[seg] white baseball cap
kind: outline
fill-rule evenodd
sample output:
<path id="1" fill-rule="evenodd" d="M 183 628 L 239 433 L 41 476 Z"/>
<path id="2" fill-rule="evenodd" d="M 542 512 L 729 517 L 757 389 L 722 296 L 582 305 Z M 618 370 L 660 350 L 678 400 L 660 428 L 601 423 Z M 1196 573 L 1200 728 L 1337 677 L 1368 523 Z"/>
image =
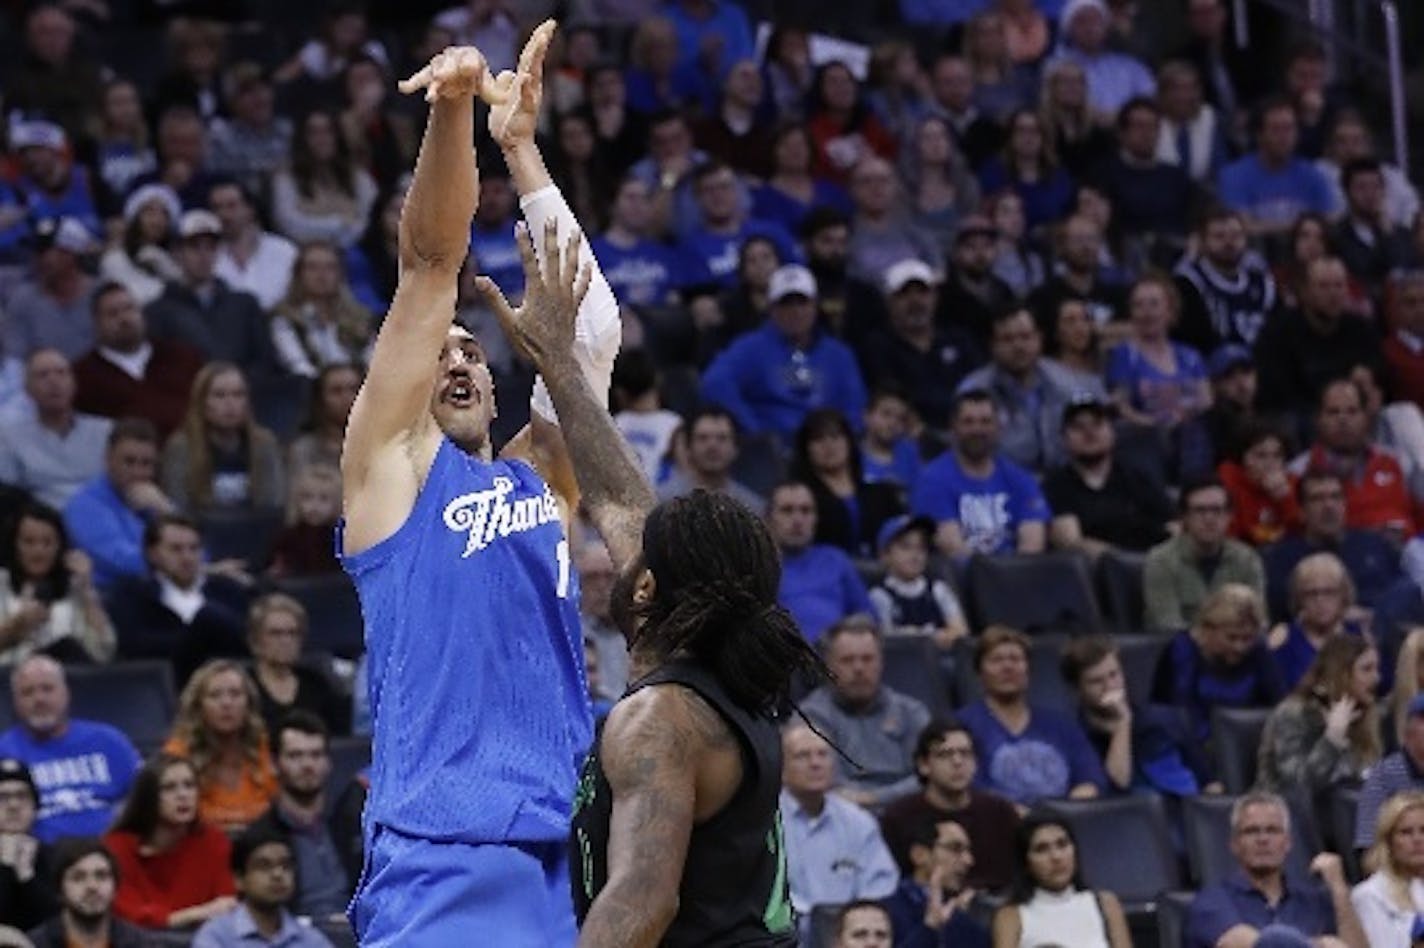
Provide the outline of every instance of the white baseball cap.
<path id="1" fill-rule="evenodd" d="M 817 284 L 811 272 L 804 266 L 792 264 L 779 267 L 771 276 L 768 289 L 769 302 L 774 304 L 789 296 L 798 295 L 814 300 L 817 298 Z"/>
<path id="2" fill-rule="evenodd" d="M 185 212 L 182 216 L 179 227 L 180 236 L 185 239 L 201 236 L 210 236 L 217 237 L 221 236 L 222 230 L 221 222 L 217 216 L 210 211 L 203 209 L 195 209 Z"/>
<path id="3" fill-rule="evenodd" d="M 912 283 L 918 282 L 933 287 L 938 282 L 935 272 L 928 264 L 917 258 L 908 258 L 891 265 L 884 274 L 884 287 L 887 294 L 894 295 Z"/>

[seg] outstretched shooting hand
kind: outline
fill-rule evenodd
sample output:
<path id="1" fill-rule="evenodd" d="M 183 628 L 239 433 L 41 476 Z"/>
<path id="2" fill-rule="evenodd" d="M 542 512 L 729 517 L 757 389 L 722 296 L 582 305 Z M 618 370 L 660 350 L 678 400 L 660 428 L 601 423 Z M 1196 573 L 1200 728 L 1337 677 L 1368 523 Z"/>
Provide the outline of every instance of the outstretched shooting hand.
<path id="1" fill-rule="evenodd" d="M 487 63 L 482 53 L 476 47 L 450 47 L 434 56 L 428 64 L 416 73 L 398 84 L 399 91 L 406 94 L 424 89 L 426 102 L 433 103 L 439 99 L 453 100 L 468 99 L 479 96 L 490 102 L 501 100 L 508 92 L 507 88 L 502 92 L 490 75 Z"/>
<path id="2" fill-rule="evenodd" d="M 564 246 L 560 247 L 555 219 L 550 219 L 544 229 L 544 262 L 541 268 L 533 248 L 533 237 L 524 221 L 516 225 L 516 240 L 522 260 L 526 281 L 524 300 L 518 308 L 513 308 L 493 281 L 483 275 L 476 278 L 476 286 L 486 298 L 510 341 L 542 371 L 560 359 L 573 357 L 577 311 L 590 285 L 592 270 L 590 265 L 579 266 L 580 231 L 574 229 Z"/>
<path id="3" fill-rule="evenodd" d="M 491 106 L 488 125 L 491 136 L 504 150 L 532 142 L 537 128 L 542 99 L 544 60 L 547 49 L 556 29 L 555 21 L 547 20 L 534 30 L 523 48 L 516 71 L 504 70 L 486 85 L 497 97 L 486 95 L 485 99 Z"/>

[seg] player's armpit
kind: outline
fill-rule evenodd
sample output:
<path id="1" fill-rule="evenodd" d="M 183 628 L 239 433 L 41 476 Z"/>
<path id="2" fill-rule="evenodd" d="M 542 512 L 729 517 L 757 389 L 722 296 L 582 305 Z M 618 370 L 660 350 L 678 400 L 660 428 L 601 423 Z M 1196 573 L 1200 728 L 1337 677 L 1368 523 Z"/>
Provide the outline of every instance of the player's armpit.
<path id="1" fill-rule="evenodd" d="M 613 794 L 608 850 L 608 881 L 591 906 L 578 939 L 579 948 L 649 948 L 659 944 L 677 914 L 680 884 L 696 812 L 696 762 L 707 740 L 704 718 L 688 709 L 691 698 L 679 688 L 656 686 L 641 690 L 618 704 L 610 715 L 601 740 L 602 765 Z"/>

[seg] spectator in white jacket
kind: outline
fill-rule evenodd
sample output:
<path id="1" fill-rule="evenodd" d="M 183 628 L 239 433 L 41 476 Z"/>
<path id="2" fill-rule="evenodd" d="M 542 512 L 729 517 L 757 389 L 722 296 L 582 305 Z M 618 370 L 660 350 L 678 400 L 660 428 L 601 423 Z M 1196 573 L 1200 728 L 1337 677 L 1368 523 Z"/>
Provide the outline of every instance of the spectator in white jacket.
<path id="1" fill-rule="evenodd" d="M 1351 900 L 1371 948 L 1409 948 L 1424 938 L 1424 792 L 1406 791 L 1392 797 L 1380 808 L 1374 844 L 1365 856 L 1365 866 L 1373 873 L 1352 889 Z"/>

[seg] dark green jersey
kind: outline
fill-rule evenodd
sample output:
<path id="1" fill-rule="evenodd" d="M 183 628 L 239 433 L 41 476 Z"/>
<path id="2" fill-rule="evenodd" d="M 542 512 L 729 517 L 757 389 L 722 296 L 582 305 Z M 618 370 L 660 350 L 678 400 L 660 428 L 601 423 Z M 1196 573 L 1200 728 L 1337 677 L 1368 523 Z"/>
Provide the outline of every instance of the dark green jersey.
<path id="1" fill-rule="evenodd" d="M 682 875 L 679 911 L 661 944 L 667 948 L 693 948 L 697 946 L 769 946 L 791 948 L 797 944 L 778 805 L 781 771 L 781 744 L 776 722 L 769 716 L 750 714 L 736 705 L 710 672 L 691 660 L 673 660 L 630 686 L 628 694 L 654 684 L 677 683 L 694 691 L 721 715 L 740 745 L 743 770 L 742 782 L 730 801 L 716 815 L 694 827 Z M 607 878 L 607 853 L 613 797 L 598 755 L 603 738 L 601 732 L 585 762 L 575 798 L 570 847 L 574 905 L 581 925 Z"/>

